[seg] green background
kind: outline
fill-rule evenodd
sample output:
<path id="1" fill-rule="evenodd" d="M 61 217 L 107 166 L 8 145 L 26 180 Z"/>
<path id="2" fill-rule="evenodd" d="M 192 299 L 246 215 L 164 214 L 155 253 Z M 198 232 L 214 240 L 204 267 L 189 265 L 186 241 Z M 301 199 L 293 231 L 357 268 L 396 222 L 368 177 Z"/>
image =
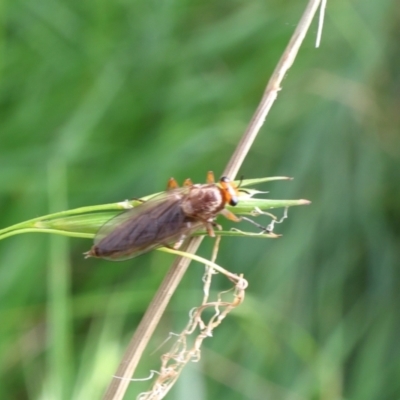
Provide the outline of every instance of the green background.
<path id="1" fill-rule="evenodd" d="M 295 180 L 261 185 L 271 198 L 310 199 L 312 206 L 289 209 L 289 219 L 275 229 L 284 236 L 277 240 L 223 238 L 217 262 L 233 272 L 244 273 L 249 283 L 245 300 L 204 343 L 201 361 L 187 367 L 168 399 L 355 399 L 395 399 L 400 397 L 399 235 L 400 211 L 400 73 L 400 15 L 397 1 L 329 0 L 320 50 L 314 48 L 317 25 L 315 20 L 266 122 L 239 173 L 247 178 L 280 175 L 293 176 Z M 17 0 L 0 2 L 0 227 L 65 209 L 124 200 L 164 190 L 168 177 L 203 182 L 209 169 L 221 174 L 257 105 L 266 84 L 305 7 L 307 1 L 255 0 L 135 0 Z M 173 256 L 155 251 L 133 260 L 117 263 L 83 258 L 82 253 L 90 248 L 92 241 L 29 233 L 0 241 L 0 399 L 99 399 L 115 370 L 131 335 L 171 263 Z M 176 293 L 135 375 L 143 378 L 159 366 L 159 357 L 170 345 L 154 352 L 170 331 L 178 332 L 186 325 L 189 309 L 201 303 L 203 266 L 193 263 Z M 132 399 L 150 383 L 131 383 L 126 398 Z M 206 237 L 198 254 L 209 257 L 213 241 Z M 221 276 L 214 280 L 214 291 L 227 289 L 230 285 Z"/>

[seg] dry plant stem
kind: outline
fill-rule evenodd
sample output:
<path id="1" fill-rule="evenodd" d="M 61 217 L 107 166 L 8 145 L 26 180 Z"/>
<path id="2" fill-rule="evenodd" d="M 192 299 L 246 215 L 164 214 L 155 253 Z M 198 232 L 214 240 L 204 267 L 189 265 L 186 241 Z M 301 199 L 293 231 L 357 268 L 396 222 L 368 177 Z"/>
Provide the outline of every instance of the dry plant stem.
<path id="1" fill-rule="evenodd" d="M 259 105 L 254 114 L 244 134 L 224 171 L 223 175 L 228 176 L 232 179 L 236 176 L 257 135 L 264 122 L 269 111 L 276 98 L 282 81 L 286 73 L 292 65 L 309 27 L 320 4 L 321 0 L 310 0 L 296 29 L 289 43 L 279 61 L 269 81 Z"/>
<path id="2" fill-rule="evenodd" d="M 123 399 L 124 394 L 141 356 L 171 297 L 183 276 L 190 262 L 189 258 L 177 257 L 172 265 L 131 340 L 115 375 L 112 379 L 103 399 L 108 400 L 119 400 Z M 302 17 L 291 39 L 271 77 L 259 105 L 235 151 L 225 169 L 224 174 L 232 179 L 235 178 L 261 127 L 280 89 L 280 85 L 286 73 L 291 66 L 319 5 L 321 0 L 310 0 Z M 202 240 L 202 237 L 194 237 L 189 241 L 186 251 L 192 253 L 196 252 Z"/>

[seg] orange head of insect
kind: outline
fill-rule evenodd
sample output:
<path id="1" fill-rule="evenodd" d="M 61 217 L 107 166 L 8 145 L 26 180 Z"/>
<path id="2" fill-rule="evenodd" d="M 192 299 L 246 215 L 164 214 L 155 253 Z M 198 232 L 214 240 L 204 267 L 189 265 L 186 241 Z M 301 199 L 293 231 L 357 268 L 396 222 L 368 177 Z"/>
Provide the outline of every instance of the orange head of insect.
<path id="1" fill-rule="evenodd" d="M 222 176 L 220 180 L 220 184 L 223 190 L 222 191 L 225 203 L 227 203 L 232 206 L 236 206 L 238 203 L 238 192 L 237 188 L 233 182 L 228 178 L 226 176 Z"/>

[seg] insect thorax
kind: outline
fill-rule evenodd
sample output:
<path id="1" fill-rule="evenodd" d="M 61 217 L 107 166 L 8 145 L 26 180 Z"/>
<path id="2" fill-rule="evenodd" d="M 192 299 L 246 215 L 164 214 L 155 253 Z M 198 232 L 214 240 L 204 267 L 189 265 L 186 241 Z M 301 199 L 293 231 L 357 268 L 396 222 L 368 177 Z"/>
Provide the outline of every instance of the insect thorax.
<path id="1" fill-rule="evenodd" d="M 225 202 L 219 187 L 213 184 L 211 185 L 193 185 L 187 195 L 183 200 L 181 206 L 184 213 L 188 216 L 204 220 L 208 220 L 215 217 L 225 206 Z"/>

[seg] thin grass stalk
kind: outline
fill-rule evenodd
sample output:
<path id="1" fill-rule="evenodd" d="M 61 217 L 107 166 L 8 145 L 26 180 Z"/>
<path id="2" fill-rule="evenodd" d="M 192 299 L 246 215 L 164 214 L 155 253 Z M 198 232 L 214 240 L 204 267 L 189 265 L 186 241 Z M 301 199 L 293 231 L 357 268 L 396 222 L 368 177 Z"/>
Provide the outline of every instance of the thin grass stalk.
<path id="1" fill-rule="evenodd" d="M 104 395 L 103 400 L 122 400 L 141 357 L 172 296 L 186 271 L 191 260 L 185 257 L 177 257 L 160 286 L 138 327 L 133 335 L 121 362 Z M 277 96 L 282 81 L 286 73 L 293 63 L 301 45 L 322 0 L 310 0 L 295 30 L 268 83 L 261 100 L 245 132 L 224 171 L 224 175 L 228 176 L 233 180 L 236 176 L 259 131 L 262 126 L 269 111 Z M 203 237 L 193 237 L 182 251 L 195 254 L 202 241 Z"/>

